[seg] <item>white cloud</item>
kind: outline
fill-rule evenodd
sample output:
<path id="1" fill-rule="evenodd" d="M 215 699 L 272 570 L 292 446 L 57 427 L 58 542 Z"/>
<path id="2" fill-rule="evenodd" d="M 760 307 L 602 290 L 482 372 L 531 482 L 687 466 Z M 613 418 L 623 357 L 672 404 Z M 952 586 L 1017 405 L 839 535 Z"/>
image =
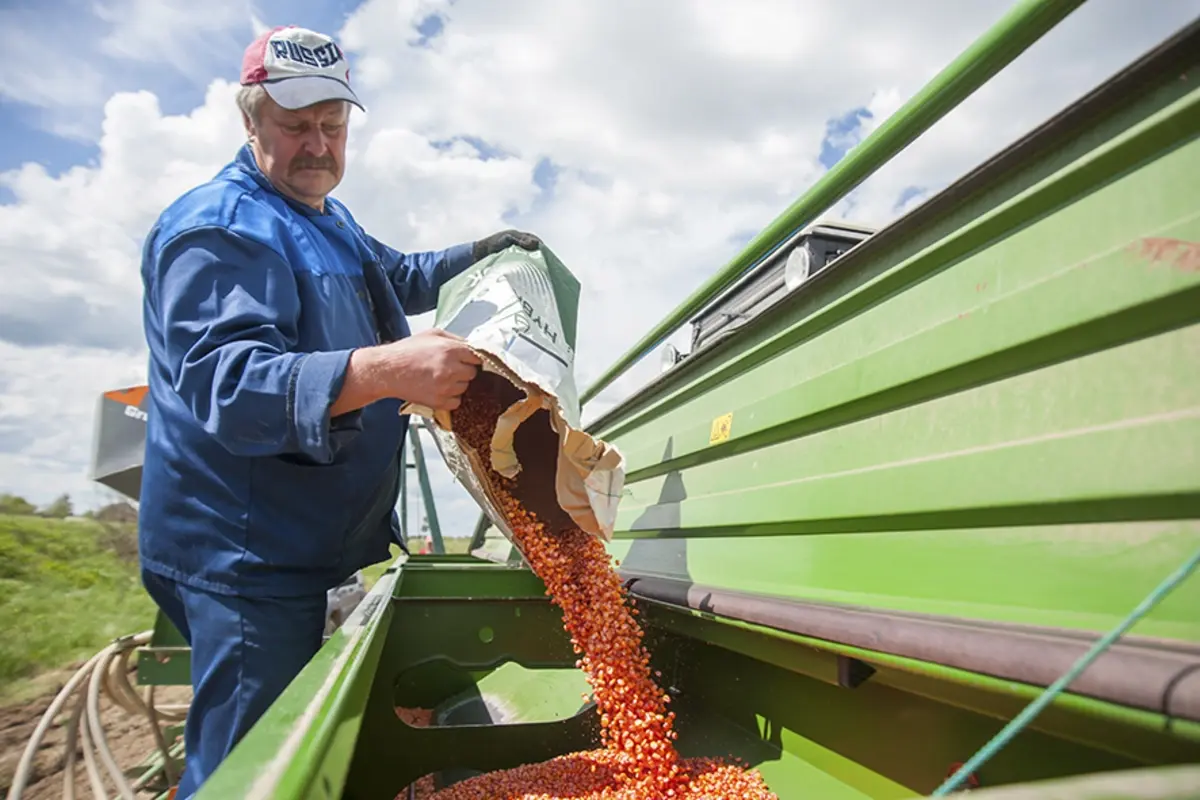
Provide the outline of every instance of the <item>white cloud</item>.
<path id="1" fill-rule="evenodd" d="M 0 185 L 11 189 L 18 202 L 0 207 L 0 264 L 7 286 L 0 298 L 1 336 L 11 342 L 33 346 L 60 345 L 96 346 L 133 352 L 141 351 L 139 254 L 142 238 L 161 209 L 184 190 L 208 178 L 240 141 L 239 118 L 233 103 L 234 86 L 214 81 L 205 104 L 184 117 L 162 117 L 155 96 L 145 93 L 115 95 L 106 106 L 99 167 L 76 167 L 55 178 L 33 163 L 0 175 Z"/>
<path id="2" fill-rule="evenodd" d="M 99 42 L 101 53 L 119 58 L 170 65 L 183 74 L 189 75 L 203 83 L 203 67 L 211 63 L 212 55 L 246 46 L 239 34 L 253 24 L 254 16 L 253 5 L 247 0 L 209 0 L 199 3 L 188 0 L 112 0 L 95 5 L 96 17 L 112 26 Z"/>
<path id="3" fill-rule="evenodd" d="M 269 30 L 271 26 L 264 22 L 260 17 L 255 14 L 251 14 L 250 23 L 253 34 L 256 38 Z"/>
<path id="4" fill-rule="evenodd" d="M 424 137 L 402 127 L 357 132 L 360 140 L 366 140 L 341 194 L 354 200 L 353 214 L 369 231 L 387 231 L 391 240 L 405 242 L 409 248 L 438 247 L 477 235 L 479 227 L 492 228 L 503 225 L 502 216 L 509 211 L 527 211 L 537 191 L 532 181 L 532 165 L 517 158 L 498 158 L 481 162 L 477 149 L 460 140 L 440 149 Z M 467 219 L 474 230 L 468 230 L 464 223 Z"/>
<path id="5" fill-rule="evenodd" d="M 64 106 L 92 105 L 103 101 L 103 84 L 101 78 L 73 48 L 57 46 L 62 42 L 55 39 L 58 32 L 39 24 L 40 16 L 30 9 L 0 8 L 0 50 L 4 53 L 6 66 L 0 73 L 0 99 L 45 109 Z"/>
<path id="6" fill-rule="evenodd" d="M 142 356 L 100 349 L 72 346 L 23 347 L 0 340 L 0 492 L 14 491 L 41 504 L 64 492 L 70 493 L 80 509 L 106 500 L 105 490 L 87 479 L 86 469 L 91 457 L 93 421 L 97 400 L 103 391 L 139 383 L 145 375 Z"/>
<path id="7" fill-rule="evenodd" d="M 373 235 L 401 249 L 443 246 L 513 225 L 538 232 L 583 282 L 578 377 L 584 387 L 821 174 L 819 156 L 828 121 L 863 106 L 874 114 L 862 131 L 845 133 L 844 147 L 856 143 L 1007 9 L 1007 0 L 963 4 L 856 2 L 742 4 L 734 17 L 726 4 L 642 4 L 615 2 L 370 0 L 349 18 L 340 40 L 357 58 L 354 76 L 370 114 L 355 116 L 348 175 L 338 194 Z M 0 271 L 7 285 L 0 303 L 0 488 L 20 491 L 43 502 L 65 488 L 82 486 L 96 393 L 141 378 L 139 247 L 154 217 L 174 196 L 220 169 L 243 140 L 230 84 L 214 80 L 203 104 L 184 116 L 165 116 L 151 93 L 119 93 L 106 102 L 99 163 L 52 177 L 33 164 L 0 175 L 18 200 L 0 208 Z M 913 204 L 972 167 L 1110 74 L 1200 11 L 1200 0 L 1140 6 L 1115 0 L 1094 0 L 837 209 L 851 217 L 881 225 L 895 217 L 901 196 Z M 175 44 L 148 45 L 149 21 L 176 14 L 206 15 L 208 7 L 160 6 L 108 6 L 116 29 L 107 46 L 111 52 L 175 58 Z M 433 470 L 446 532 L 470 532 L 476 512 L 442 468 Z M 657 370 L 653 355 L 595 403 L 604 409 Z M 433 13 L 445 20 L 442 32 L 418 48 L 416 26 Z M 548 162 L 557 174 L 549 191 L 535 187 L 532 176 Z M 253 19 L 247 5 L 228 1 L 218 11 Z M 485 161 L 470 140 L 482 141 L 489 156 Z M 934 28 L 920 21 L 924 13 L 938 17 Z"/>

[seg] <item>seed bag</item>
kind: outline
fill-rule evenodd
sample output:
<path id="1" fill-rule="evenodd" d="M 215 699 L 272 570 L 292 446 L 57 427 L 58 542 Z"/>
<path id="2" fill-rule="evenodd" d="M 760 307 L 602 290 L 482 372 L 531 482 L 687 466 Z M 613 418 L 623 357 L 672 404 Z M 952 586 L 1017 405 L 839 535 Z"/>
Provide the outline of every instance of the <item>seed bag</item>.
<path id="1" fill-rule="evenodd" d="M 545 245 L 532 253 L 516 246 L 484 258 L 441 287 L 434 325 L 467 341 L 484 363 L 469 392 L 486 387 L 504 397 L 489 453 L 478 453 L 453 432 L 452 414 L 407 402 L 400 410 L 432 420 L 435 439 L 448 466 L 510 543 L 514 537 L 486 480 L 486 464 L 508 479 L 528 470 L 521 484 L 550 499 L 528 506 L 550 525 L 555 514 L 593 535 L 610 542 L 624 479 L 624 458 L 616 448 L 581 430 L 578 394 L 573 371 L 580 284 L 576 278 Z"/>

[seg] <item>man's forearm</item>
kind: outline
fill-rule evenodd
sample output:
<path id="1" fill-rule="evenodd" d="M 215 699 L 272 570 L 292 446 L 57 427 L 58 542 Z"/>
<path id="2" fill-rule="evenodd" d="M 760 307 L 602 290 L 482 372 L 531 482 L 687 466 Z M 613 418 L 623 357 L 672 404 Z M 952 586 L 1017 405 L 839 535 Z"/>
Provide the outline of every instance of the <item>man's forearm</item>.
<path id="1" fill-rule="evenodd" d="M 389 396 L 388 388 L 390 384 L 387 351 L 382 347 L 376 346 L 357 349 L 351 353 L 340 392 L 330 408 L 330 416 L 334 417 L 363 408 L 371 403 Z"/>
<path id="2" fill-rule="evenodd" d="M 352 351 L 347 361 L 340 390 L 330 407 L 330 418 L 360 409 L 376 401 L 388 398 L 402 399 L 437 410 L 452 410 L 458 407 L 459 399 L 477 373 L 482 360 L 462 338 L 435 329 L 392 342 Z"/>

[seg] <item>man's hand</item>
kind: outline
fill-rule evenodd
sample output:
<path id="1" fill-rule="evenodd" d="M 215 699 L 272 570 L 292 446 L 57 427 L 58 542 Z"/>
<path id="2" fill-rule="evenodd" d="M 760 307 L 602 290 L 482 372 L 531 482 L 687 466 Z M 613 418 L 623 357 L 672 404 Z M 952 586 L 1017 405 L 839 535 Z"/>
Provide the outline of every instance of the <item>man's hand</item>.
<path id="1" fill-rule="evenodd" d="M 390 351 L 387 368 L 390 378 L 389 396 L 400 398 L 437 410 L 453 410 L 459 407 L 461 397 L 476 374 L 481 360 L 463 339 L 438 329 L 433 329 L 384 346 Z"/>
<path id="2" fill-rule="evenodd" d="M 453 410 L 459 407 L 462 395 L 476 374 L 481 361 L 463 339 L 440 330 L 434 329 L 383 345 L 356 350 L 351 356 L 341 392 L 331 407 L 331 417 L 361 408 L 377 400 L 385 398 L 399 398 L 438 410 Z"/>
<path id="3" fill-rule="evenodd" d="M 478 261 L 485 257 L 499 252 L 515 244 L 529 251 L 536 250 L 541 244 L 541 240 L 534 234 L 513 230 L 505 230 L 491 235 L 473 243 L 473 261 Z"/>

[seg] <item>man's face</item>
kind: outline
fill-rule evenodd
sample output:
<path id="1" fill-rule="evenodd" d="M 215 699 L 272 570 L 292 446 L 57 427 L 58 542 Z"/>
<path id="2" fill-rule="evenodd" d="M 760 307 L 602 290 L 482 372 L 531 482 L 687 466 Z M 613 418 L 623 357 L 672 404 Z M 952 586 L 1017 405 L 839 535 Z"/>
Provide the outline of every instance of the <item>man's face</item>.
<path id="1" fill-rule="evenodd" d="M 267 96 L 261 106 L 257 125 L 248 121 L 257 163 L 275 187 L 285 194 L 319 210 L 323 209 L 324 199 L 340 182 L 343 175 L 349 104 L 339 100 L 327 101 L 293 111 L 284 109 Z"/>

